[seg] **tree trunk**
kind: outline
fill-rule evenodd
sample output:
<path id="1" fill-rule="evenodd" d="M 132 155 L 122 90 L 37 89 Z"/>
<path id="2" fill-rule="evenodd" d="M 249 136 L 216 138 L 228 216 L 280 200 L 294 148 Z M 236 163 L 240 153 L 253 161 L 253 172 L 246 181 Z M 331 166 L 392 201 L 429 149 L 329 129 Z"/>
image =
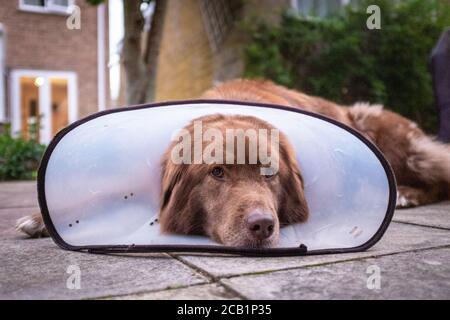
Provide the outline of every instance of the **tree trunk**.
<path id="1" fill-rule="evenodd" d="M 142 80 L 144 76 L 144 65 L 141 56 L 141 34 L 144 24 L 144 20 L 140 10 L 141 0 L 128 0 L 123 2 L 124 8 L 124 36 L 122 54 L 122 61 L 124 65 L 126 84 L 126 100 L 127 104 L 137 104 L 142 102 L 142 88 L 143 87 Z"/>
<path id="2" fill-rule="evenodd" d="M 163 32 L 163 28 L 167 4 L 167 0 L 156 0 L 154 12 L 151 23 L 151 27 L 148 35 L 145 56 L 145 62 L 148 76 L 146 90 L 146 97 L 147 101 L 154 101 L 155 97 L 156 82 L 157 68 L 162 36 Z"/>
<path id="3" fill-rule="evenodd" d="M 138 104 L 153 101 L 156 80 L 157 66 L 164 19 L 167 0 L 155 0 L 155 7 L 152 19 L 151 27 L 145 40 L 145 46 L 142 45 L 142 38 L 144 23 L 144 19 L 140 10 L 141 0 L 127 0 L 122 2 L 124 3 L 124 41 L 122 53 L 122 61 L 124 65 L 126 84 L 126 100 L 127 104 Z"/>

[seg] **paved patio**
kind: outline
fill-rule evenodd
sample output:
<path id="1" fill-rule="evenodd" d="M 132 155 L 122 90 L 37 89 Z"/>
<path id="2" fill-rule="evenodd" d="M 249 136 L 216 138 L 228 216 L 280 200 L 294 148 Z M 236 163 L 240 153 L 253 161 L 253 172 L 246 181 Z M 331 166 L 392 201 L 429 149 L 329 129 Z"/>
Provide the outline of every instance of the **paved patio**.
<path id="1" fill-rule="evenodd" d="M 35 184 L 28 182 L 0 183 L 0 299 L 57 299 L 91 299 L 95 298 L 116 299 L 341 299 L 450 299 L 450 201 L 425 207 L 396 211 L 394 221 L 381 241 L 368 251 L 359 253 L 302 257 L 256 258 L 206 254 L 145 254 L 123 255 L 98 255 L 65 251 L 58 248 L 51 239 L 27 239 L 14 231 L 14 223 L 17 218 L 38 211 Z M 67 289 L 67 280 L 70 276 L 66 270 L 71 265 L 79 266 L 81 273 L 81 289 Z M 380 269 L 380 289 L 368 289 L 368 267 L 374 265 Z"/>

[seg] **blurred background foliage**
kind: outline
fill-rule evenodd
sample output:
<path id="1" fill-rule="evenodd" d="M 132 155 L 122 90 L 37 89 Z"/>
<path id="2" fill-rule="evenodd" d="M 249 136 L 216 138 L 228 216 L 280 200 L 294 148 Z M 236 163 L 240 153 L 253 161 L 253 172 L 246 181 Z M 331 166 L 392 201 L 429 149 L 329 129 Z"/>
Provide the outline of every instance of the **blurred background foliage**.
<path id="1" fill-rule="evenodd" d="M 0 181 L 7 180 L 18 180 L 35 179 L 37 175 L 38 164 L 45 150 L 45 145 L 38 143 L 33 136 L 37 134 L 38 126 L 34 125 L 29 127 L 30 137 L 28 140 L 22 137 L 11 137 L 9 126 L 4 128 L 4 132 L 0 134 Z"/>
<path id="2" fill-rule="evenodd" d="M 379 103 L 416 121 L 428 132 L 433 133 L 436 127 L 437 117 L 434 104 L 431 76 L 429 70 L 429 56 L 442 31 L 450 25 L 450 3 L 445 0 L 408 0 L 402 1 L 371 0 L 357 2 L 334 15 L 323 19 L 302 16 L 291 12 L 282 15 L 280 25 L 272 25 L 258 21 L 253 21 L 245 27 L 250 39 L 245 48 L 245 77 L 254 78 L 268 78 L 280 84 L 344 104 L 349 104 L 359 101 L 368 101 L 372 103 Z M 381 29 L 369 30 L 366 26 L 366 21 L 369 15 L 366 11 L 367 6 L 377 4 L 381 10 Z"/>

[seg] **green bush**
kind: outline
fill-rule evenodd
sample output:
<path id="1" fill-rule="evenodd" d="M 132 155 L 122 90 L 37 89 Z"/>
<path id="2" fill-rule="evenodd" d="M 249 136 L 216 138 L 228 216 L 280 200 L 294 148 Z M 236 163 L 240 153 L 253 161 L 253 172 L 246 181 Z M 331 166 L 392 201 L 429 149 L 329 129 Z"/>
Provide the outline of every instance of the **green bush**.
<path id="1" fill-rule="evenodd" d="M 15 138 L 10 135 L 9 130 L 5 130 L 5 133 L 0 134 L 0 180 L 17 180 L 32 179 L 36 178 L 37 170 L 40 160 L 45 150 L 45 146 L 36 142 L 35 140 L 27 140 L 20 137 L 19 138 Z"/>
<path id="2" fill-rule="evenodd" d="M 278 26 L 257 22 L 249 29 L 250 39 L 245 49 L 245 77 L 268 78 L 278 83 L 344 104 L 349 104 L 359 101 L 369 101 L 373 103 L 379 103 L 416 121 L 430 132 L 435 131 L 437 117 L 434 104 L 431 77 L 428 66 L 429 56 L 441 33 L 450 23 L 450 3 L 446 0 L 408 0 L 402 1 L 371 0 L 359 2 L 357 6 L 349 6 L 337 14 L 326 19 L 307 18 L 288 12 L 283 15 Z M 365 26 L 368 15 L 365 10 L 369 4 L 377 4 L 381 10 L 381 30 L 370 30 Z"/>

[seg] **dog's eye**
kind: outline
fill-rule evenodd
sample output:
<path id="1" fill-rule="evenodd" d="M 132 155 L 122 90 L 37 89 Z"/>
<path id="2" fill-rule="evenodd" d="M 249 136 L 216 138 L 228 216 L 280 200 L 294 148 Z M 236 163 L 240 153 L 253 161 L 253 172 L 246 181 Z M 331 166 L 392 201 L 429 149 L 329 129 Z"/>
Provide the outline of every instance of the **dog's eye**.
<path id="1" fill-rule="evenodd" d="M 277 174 L 278 173 L 270 168 L 264 168 L 265 170 L 263 171 L 266 171 L 262 173 L 264 177 L 264 179 L 269 180 L 273 179 Z"/>
<path id="2" fill-rule="evenodd" d="M 276 176 L 276 174 L 268 174 L 264 176 L 266 180 L 270 180 Z"/>
<path id="3" fill-rule="evenodd" d="M 211 172 L 212 175 L 217 178 L 223 178 L 224 174 L 224 172 L 222 168 L 220 167 L 214 167 Z"/>

